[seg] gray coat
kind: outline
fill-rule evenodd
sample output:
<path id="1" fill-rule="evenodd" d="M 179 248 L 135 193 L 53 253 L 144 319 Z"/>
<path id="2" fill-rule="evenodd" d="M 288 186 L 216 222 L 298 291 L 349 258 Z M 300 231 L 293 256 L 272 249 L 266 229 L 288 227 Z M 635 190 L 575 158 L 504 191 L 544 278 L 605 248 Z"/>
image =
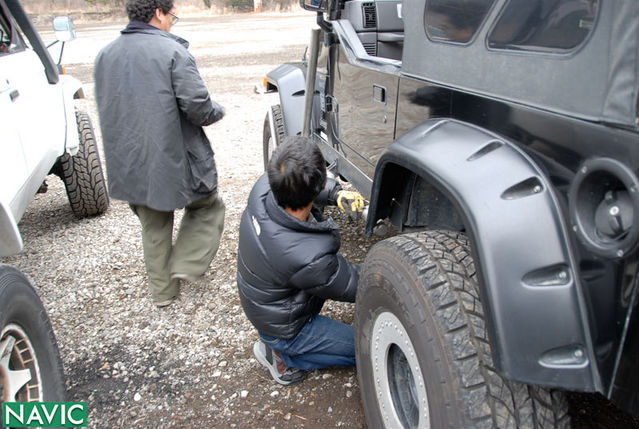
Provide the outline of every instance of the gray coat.
<path id="1" fill-rule="evenodd" d="M 187 50 L 188 42 L 176 36 L 142 22 L 132 22 L 121 32 L 121 36 L 101 50 L 95 61 L 95 88 L 101 126 L 110 193 L 112 197 L 161 211 L 172 211 L 211 194 L 217 189 L 217 175 L 213 151 L 202 127 L 214 123 L 223 117 L 224 109 L 212 100 L 198 71 L 193 57 Z"/>
<path id="2" fill-rule="evenodd" d="M 248 204 L 241 218 L 238 251 L 237 282 L 241 304 L 248 318 L 259 332 L 276 338 L 289 339 L 295 337 L 312 316 L 319 313 L 326 299 L 350 302 L 355 301 L 360 268 L 349 262 L 339 253 L 340 239 L 337 225 L 330 219 L 324 221 L 320 211 L 313 209 L 313 215 L 319 222 L 301 222 L 284 211 L 277 203 L 270 189 L 267 176 L 263 175 L 254 186 L 248 198 Z"/>

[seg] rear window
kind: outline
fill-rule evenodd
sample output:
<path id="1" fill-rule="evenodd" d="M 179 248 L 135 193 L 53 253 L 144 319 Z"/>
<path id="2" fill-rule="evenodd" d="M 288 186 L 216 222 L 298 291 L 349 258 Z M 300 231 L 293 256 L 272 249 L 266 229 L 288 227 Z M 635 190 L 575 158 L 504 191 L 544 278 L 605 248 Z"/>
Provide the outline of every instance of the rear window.
<path id="1" fill-rule="evenodd" d="M 470 41 L 478 30 L 495 0 L 427 0 L 424 16 L 424 24 L 427 35 L 432 40 L 460 43 L 466 43 Z"/>
<path id="2" fill-rule="evenodd" d="M 490 34 L 488 38 L 488 44 L 490 48 L 497 49 L 522 50 L 561 53 L 566 53 L 576 49 L 587 37 L 593 28 L 599 5 L 599 0 L 510 0 L 505 7 Z"/>

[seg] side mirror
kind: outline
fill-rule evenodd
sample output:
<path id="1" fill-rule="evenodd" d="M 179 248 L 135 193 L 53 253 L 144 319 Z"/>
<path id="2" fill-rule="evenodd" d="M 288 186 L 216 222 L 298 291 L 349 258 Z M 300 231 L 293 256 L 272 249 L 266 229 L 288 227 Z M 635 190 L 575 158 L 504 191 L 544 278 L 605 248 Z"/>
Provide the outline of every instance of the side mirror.
<path id="1" fill-rule="evenodd" d="M 300 0 L 300 6 L 306 10 L 320 12 L 327 12 L 328 5 L 327 7 L 328 0 Z"/>
<path id="2" fill-rule="evenodd" d="M 73 23 L 70 17 L 66 16 L 58 16 L 53 19 L 53 27 L 55 34 L 57 40 L 63 42 L 71 41 L 75 39 L 75 31 Z"/>

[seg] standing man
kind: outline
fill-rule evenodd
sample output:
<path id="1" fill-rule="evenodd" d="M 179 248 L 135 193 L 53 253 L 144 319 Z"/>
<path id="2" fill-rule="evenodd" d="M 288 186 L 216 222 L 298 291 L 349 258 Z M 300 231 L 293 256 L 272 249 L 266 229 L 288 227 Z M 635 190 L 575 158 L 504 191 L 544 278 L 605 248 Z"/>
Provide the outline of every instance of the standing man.
<path id="1" fill-rule="evenodd" d="M 100 119 L 110 192 L 112 197 L 127 201 L 141 222 L 144 256 L 153 302 L 159 307 L 170 305 L 179 293 L 178 279 L 192 280 L 204 274 L 218 249 L 223 227 L 225 207 L 217 191 L 217 174 L 212 147 L 202 127 L 221 120 L 225 110 L 212 99 L 198 71 L 193 57 L 187 50 L 188 42 L 168 32 L 178 19 L 174 12 L 173 0 L 127 0 L 126 9 L 130 22 L 118 38 L 102 49 L 95 61 L 95 90 Z M 185 208 L 177 239 L 172 243 L 174 209 Z"/>
<path id="2" fill-rule="evenodd" d="M 276 382 L 286 385 L 302 381 L 305 376 L 303 370 L 319 369 L 332 366 L 355 366 L 355 352 L 353 327 L 319 314 L 326 299 L 350 302 L 355 301 L 360 266 L 350 263 L 339 253 L 340 241 L 338 227 L 331 219 L 325 220 L 313 204 L 336 204 L 347 193 L 334 181 L 327 183 L 325 161 L 318 147 L 306 137 L 286 137 L 274 152 L 268 166 L 268 175 L 263 175 L 253 187 L 240 223 L 237 281 L 241 303 L 248 318 L 257 330 L 260 338 L 254 345 L 253 351 L 258 361 L 268 369 Z"/>

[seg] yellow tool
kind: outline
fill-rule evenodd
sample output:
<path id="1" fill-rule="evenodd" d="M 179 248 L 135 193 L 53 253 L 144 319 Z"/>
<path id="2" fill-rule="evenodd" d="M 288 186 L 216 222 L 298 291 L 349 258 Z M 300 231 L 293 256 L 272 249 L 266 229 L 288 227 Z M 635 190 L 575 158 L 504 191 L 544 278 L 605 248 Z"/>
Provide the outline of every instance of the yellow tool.
<path id="1" fill-rule="evenodd" d="M 337 193 L 337 204 L 340 209 L 346 213 L 351 217 L 358 217 L 365 209 L 369 202 L 360 194 L 358 192 L 342 190 Z"/>

